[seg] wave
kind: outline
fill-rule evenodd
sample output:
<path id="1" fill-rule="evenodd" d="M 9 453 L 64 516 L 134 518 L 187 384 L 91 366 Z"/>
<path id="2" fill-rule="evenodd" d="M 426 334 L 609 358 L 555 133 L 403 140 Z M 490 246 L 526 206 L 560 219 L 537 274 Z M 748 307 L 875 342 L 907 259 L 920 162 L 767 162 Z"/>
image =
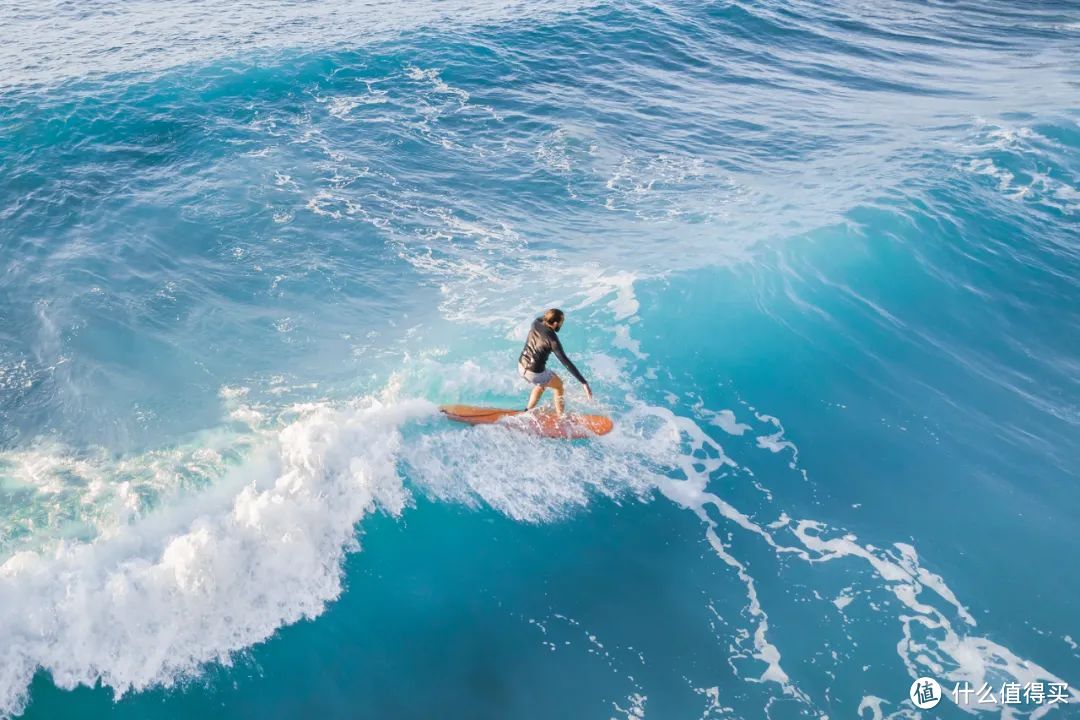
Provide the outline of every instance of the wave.
<path id="1" fill-rule="evenodd" d="M 400 514 L 408 498 L 396 468 L 403 424 L 432 414 L 433 405 L 419 400 L 388 403 L 368 397 L 343 410 L 319 406 L 280 431 L 272 441 L 208 489 L 109 530 L 90 543 L 61 543 L 47 552 L 21 551 L 0 565 L 1 637 L 0 716 L 18 714 L 25 704 L 28 684 L 38 668 L 48 671 L 59 688 L 104 683 L 119 695 L 153 686 L 168 687 L 195 674 L 208 662 L 229 663 L 232 653 L 268 638 L 281 625 L 316 616 L 341 592 L 341 560 L 346 552 L 357 547 L 355 524 L 374 509 Z"/>
<path id="2" fill-rule="evenodd" d="M 441 421 L 432 402 L 402 396 L 413 381 L 399 375 L 380 393 L 337 406 L 323 402 L 289 407 L 283 428 L 262 432 L 243 460 L 209 485 L 105 530 L 88 542 L 66 542 L 13 554 L 0 567 L 2 673 L 0 677 L 0 716 L 18 715 L 26 705 L 28 685 L 37 670 L 45 670 L 59 688 L 104 684 L 120 696 L 154 687 L 169 687 L 200 674 L 210 662 L 230 665 L 238 652 L 270 638 L 281 626 L 319 616 L 341 593 L 344 555 L 359 550 L 358 526 L 372 511 L 401 516 L 417 492 L 436 501 L 490 508 L 522 523 L 553 522 L 604 497 L 610 502 L 651 502 L 659 495 L 693 513 L 702 523 L 707 544 L 745 590 L 744 628 L 731 637 L 733 669 L 750 681 L 775 685 L 784 697 L 809 709 L 822 703 L 787 667 L 756 577 L 737 548 L 755 541 L 786 562 L 797 561 L 812 569 L 827 563 L 863 564 L 863 594 L 895 597 L 896 609 L 877 606 L 898 628 L 896 649 L 912 677 L 930 673 L 946 681 L 1062 681 L 1055 674 L 975 632 L 976 622 L 942 577 L 922 567 L 915 547 L 902 542 L 885 549 L 862 543 L 853 534 L 812 519 L 792 519 L 750 469 L 753 457 L 738 463 L 704 427 L 716 427 L 758 452 L 787 455 L 794 476 L 806 483 L 795 445 L 784 438 L 780 420 L 759 411 L 697 409 L 693 418 L 628 397 L 609 410 L 618 416 L 614 433 L 587 443 L 552 442 L 496 426 L 463 428 Z M 737 478 L 749 478 L 762 500 L 749 510 L 739 509 L 717 491 Z M 438 390 L 444 397 L 498 384 L 494 375 L 476 365 L 472 374 Z M 430 358 L 413 369 L 417 376 L 446 377 L 457 367 Z M 814 596 L 828 611 L 843 614 L 854 598 L 848 589 L 831 600 L 815 591 Z M 884 700 L 869 695 L 863 703 L 879 710 Z M 245 394 L 235 388 L 223 393 L 233 399 Z"/>

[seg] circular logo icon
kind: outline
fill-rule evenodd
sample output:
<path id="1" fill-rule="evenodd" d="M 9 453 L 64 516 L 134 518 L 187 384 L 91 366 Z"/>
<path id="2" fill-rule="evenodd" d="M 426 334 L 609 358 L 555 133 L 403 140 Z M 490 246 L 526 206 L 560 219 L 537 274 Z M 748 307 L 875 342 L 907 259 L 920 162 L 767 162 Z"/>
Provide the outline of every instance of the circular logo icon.
<path id="1" fill-rule="evenodd" d="M 932 678 L 926 677 L 920 677 L 913 682 L 909 691 L 909 698 L 916 707 L 920 709 L 931 709 L 937 706 L 941 699 L 941 688 L 937 681 Z"/>

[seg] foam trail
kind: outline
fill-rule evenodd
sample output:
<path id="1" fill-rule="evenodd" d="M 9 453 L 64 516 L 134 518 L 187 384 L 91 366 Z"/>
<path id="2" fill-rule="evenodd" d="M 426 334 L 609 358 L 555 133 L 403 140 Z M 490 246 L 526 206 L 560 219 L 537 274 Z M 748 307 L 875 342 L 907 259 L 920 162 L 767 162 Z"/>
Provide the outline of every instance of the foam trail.
<path id="1" fill-rule="evenodd" d="M 779 548 L 769 533 L 717 495 L 707 492 L 706 487 L 711 475 L 724 467 L 737 467 L 736 463 L 725 455 L 721 446 L 715 442 L 690 419 L 676 415 L 668 409 L 650 408 L 666 419 L 680 434 L 689 438 L 692 451 L 682 456 L 679 464 L 686 479 L 679 480 L 668 478 L 660 485 L 661 492 L 673 502 L 693 510 L 706 525 L 706 537 L 711 547 L 723 561 L 734 569 L 746 588 L 748 603 L 747 611 L 756 624 L 753 634 L 754 651 L 752 656 L 766 665 L 765 669 L 756 680 L 776 682 L 784 693 L 808 705 L 812 704 L 809 697 L 794 685 L 780 663 L 781 655 L 779 650 L 768 638 L 769 623 L 767 614 L 760 603 L 755 582 L 745 566 L 725 546 L 716 531 L 717 524 L 706 511 L 706 505 L 712 505 L 726 518 L 745 530 L 758 534 L 774 549 L 799 553 L 796 549 Z"/>
<path id="2" fill-rule="evenodd" d="M 851 557 L 866 561 L 881 581 L 884 588 L 899 600 L 906 612 L 898 616 L 902 634 L 896 649 L 912 679 L 929 673 L 948 687 L 965 681 L 977 688 L 985 682 L 1066 682 L 1055 674 L 990 639 L 962 632 L 926 597 L 928 590 L 945 602 L 964 626 L 975 627 L 975 619 L 939 575 L 921 567 L 915 547 L 905 543 L 895 543 L 895 554 L 859 543 L 855 535 L 843 532 L 840 537 L 827 537 L 828 527 L 814 520 L 792 520 L 783 513 L 782 520 L 764 527 L 707 489 L 710 478 L 727 467 L 739 467 L 691 418 L 682 417 L 665 408 L 643 406 L 638 410 L 662 418 L 670 432 L 680 435 L 686 443 L 675 464 L 684 478 L 664 477 L 656 485 L 668 499 L 694 512 L 705 524 L 706 540 L 721 559 L 734 570 L 747 589 L 747 613 L 755 622 L 753 656 L 767 667 L 755 680 L 776 682 L 785 693 L 812 708 L 814 704 L 809 696 L 798 688 L 780 665 L 781 651 L 768 639 L 769 621 L 758 595 L 756 585 L 745 564 L 735 557 L 716 532 L 720 524 L 709 514 L 707 507 L 715 508 L 724 520 L 761 539 L 778 554 L 789 554 L 811 564 Z M 860 715 L 866 710 L 881 718 L 880 700 L 867 696 L 859 708 Z M 793 547 L 779 543 L 770 530 L 788 530 L 799 543 Z M 1011 708 L 991 705 L 973 708 L 977 711 L 1001 711 L 1007 715 Z M 1040 706 L 1030 716 L 1037 719 L 1051 710 L 1052 706 Z M 758 420 L 779 426 L 778 419 L 758 414 Z M 908 717 L 906 707 L 889 717 Z M 1080 692 L 1069 689 L 1070 698 L 1080 699 Z M 792 443 L 791 450 L 796 458 L 798 451 Z M 719 416 L 706 410 L 705 415 Z M 796 465 L 793 469 L 804 474 Z"/>
<path id="3" fill-rule="evenodd" d="M 26 704 L 27 688 L 37 668 L 46 669 L 61 689 L 101 683 L 112 688 L 117 696 L 155 686 L 170 686 L 212 661 L 228 664 L 233 653 L 270 637 L 281 625 L 316 616 L 341 592 L 341 562 L 346 552 L 356 548 L 355 524 L 375 508 L 399 514 L 409 498 L 396 469 L 403 423 L 433 414 L 435 408 L 425 400 L 386 402 L 369 397 L 344 410 L 319 405 L 280 431 L 274 439 L 210 490 L 117 529 L 89 544 L 62 544 L 51 553 L 20 552 L 0 566 L 0 693 L 0 717 L 18 714 Z"/>
<path id="4" fill-rule="evenodd" d="M 1021 658 L 1007 648 L 987 638 L 963 634 L 956 630 L 945 615 L 927 602 L 918 599 L 924 588 L 930 588 L 953 608 L 966 625 L 975 626 L 974 619 L 940 577 L 919 566 L 916 553 L 910 545 L 896 543 L 901 556 L 896 559 L 857 544 L 853 535 L 829 539 L 821 538 L 822 524 L 810 521 L 796 523 L 794 533 L 807 548 L 819 554 L 815 562 L 831 561 L 844 557 L 858 557 L 867 562 L 911 615 L 899 615 L 903 636 L 896 648 L 912 679 L 929 673 L 947 686 L 967 682 L 977 689 L 985 682 L 993 683 L 1003 678 L 1022 684 L 1038 681 L 1064 683 L 1057 675 L 1029 660 Z M 973 705 L 975 711 L 994 710 L 1009 711 L 1009 707 Z M 1041 706 L 1030 717 L 1037 718 L 1050 711 L 1053 706 Z M 1069 692 L 1073 700 L 1080 700 L 1080 692 L 1071 688 Z M 925 637 L 915 637 L 919 631 Z"/>

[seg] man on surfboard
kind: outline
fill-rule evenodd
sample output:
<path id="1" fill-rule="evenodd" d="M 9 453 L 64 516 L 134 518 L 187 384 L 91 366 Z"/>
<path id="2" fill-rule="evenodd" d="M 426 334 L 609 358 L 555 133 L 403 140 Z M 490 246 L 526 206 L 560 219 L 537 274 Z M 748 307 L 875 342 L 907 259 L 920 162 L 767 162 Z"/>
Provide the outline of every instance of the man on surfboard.
<path id="1" fill-rule="evenodd" d="M 551 370 L 546 368 L 547 358 L 553 353 L 573 376 L 583 385 L 587 397 L 591 400 L 592 394 L 588 382 L 566 355 L 556 334 L 564 323 L 565 315 L 562 310 L 553 308 L 546 311 L 544 315 L 534 319 L 523 350 L 519 358 L 519 370 L 523 378 L 533 386 L 526 409 L 531 411 L 537 404 L 545 389 L 549 387 L 555 392 L 555 409 L 560 416 L 564 413 L 564 387 L 561 378 Z"/>

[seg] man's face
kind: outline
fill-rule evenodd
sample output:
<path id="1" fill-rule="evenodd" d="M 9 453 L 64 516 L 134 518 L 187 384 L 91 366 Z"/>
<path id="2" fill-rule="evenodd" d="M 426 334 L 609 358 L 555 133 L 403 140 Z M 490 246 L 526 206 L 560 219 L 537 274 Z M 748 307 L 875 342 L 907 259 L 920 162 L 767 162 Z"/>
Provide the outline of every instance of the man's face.
<path id="1" fill-rule="evenodd" d="M 555 324 L 553 329 L 557 332 L 560 330 L 563 325 L 565 321 L 564 317 L 563 319 L 559 319 Z"/>

